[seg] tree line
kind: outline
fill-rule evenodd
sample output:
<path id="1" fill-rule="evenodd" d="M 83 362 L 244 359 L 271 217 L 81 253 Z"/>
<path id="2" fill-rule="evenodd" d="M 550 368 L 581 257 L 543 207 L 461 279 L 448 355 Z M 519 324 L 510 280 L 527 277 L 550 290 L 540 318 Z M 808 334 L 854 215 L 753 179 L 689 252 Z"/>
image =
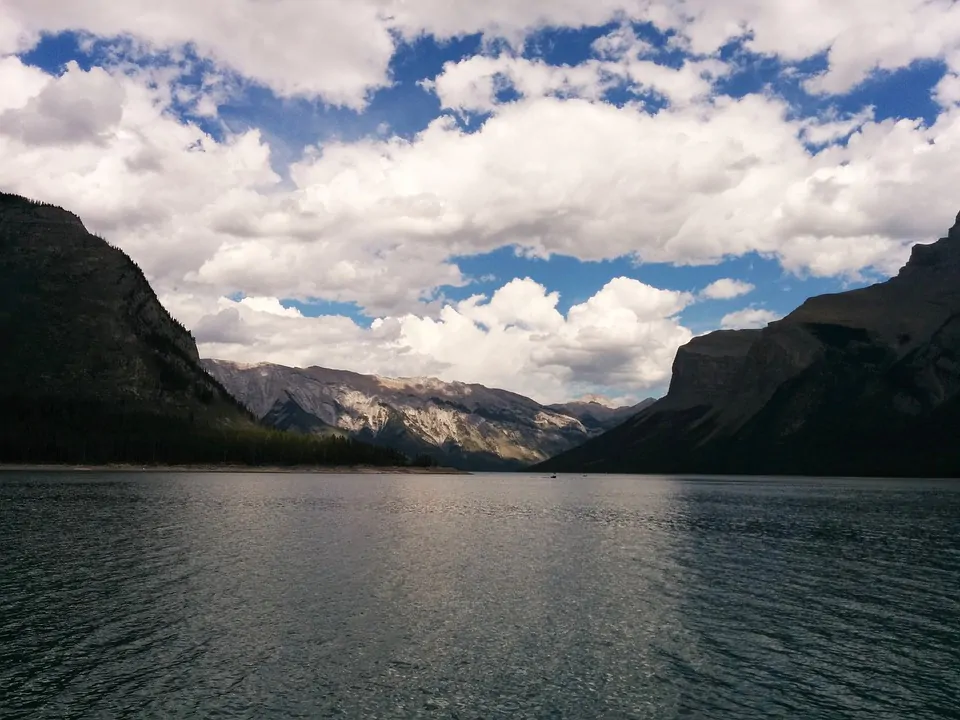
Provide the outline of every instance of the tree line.
<path id="1" fill-rule="evenodd" d="M 112 410 L 95 401 L 36 398 L 0 397 L 0 463 L 102 464 L 118 463 L 174 465 L 195 464 L 232 464 L 256 466 L 336 466 L 343 465 L 400 466 L 432 464 L 425 457 L 412 460 L 398 451 L 339 437 L 319 437 L 270 429 L 251 423 L 213 424 L 193 418 L 192 414 L 183 417 L 163 415 L 144 409 Z"/>

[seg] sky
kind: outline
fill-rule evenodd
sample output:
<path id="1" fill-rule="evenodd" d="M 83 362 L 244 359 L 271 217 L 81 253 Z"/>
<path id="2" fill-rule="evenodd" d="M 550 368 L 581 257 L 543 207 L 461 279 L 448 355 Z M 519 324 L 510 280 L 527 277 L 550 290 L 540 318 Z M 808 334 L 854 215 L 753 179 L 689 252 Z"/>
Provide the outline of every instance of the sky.
<path id="1" fill-rule="evenodd" d="M 179 0 L 0 0 L 0 189 L 64 206 L 140 264 L 164 305 L 193 332 L 203 357 L 322 366 L 390 376 L 429 376 L 506 388 L 549 403 L 596 395 L 621 403 L 665 392 L 676 348 L 705 331 L 765 326 L 814 295 L 862 286 L 896 274 L 915 242 L 932 242 L 953 224 L 960 197 L 960 6 L 952 0 L 530 0 L 237 0 L 210 2 Z"/>

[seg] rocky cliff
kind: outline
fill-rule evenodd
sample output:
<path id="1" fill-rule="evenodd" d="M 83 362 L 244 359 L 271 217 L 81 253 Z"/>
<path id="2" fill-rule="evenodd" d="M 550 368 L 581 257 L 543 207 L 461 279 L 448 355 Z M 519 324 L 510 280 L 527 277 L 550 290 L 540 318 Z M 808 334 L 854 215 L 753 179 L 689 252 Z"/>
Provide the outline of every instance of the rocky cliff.
<path id="1" fill-rule="evenodd" d="M 932 244 L 916 246 L 907 265 L 889 281 L 861 289 L 811 298 L 790 315 L 760 331 L 725 331 L 697 337 L 677 352 L 669 394 L 620 427 L 542 465 L 542 469 L 589 471 L 807 474 L 836 475 L 960 476 L 960 217 L 947 236 Z"/>
<path id="2" fill-rule="evenodd" d="M 747 356 L 759 335 L 759 330 L 741 330 L 737 331 L 719 331 L 695 338 L 678 350 L 673 364 L 670 388 L 667 395 L 661 403 L 661 407 L 683 408 L 702 406 L 712 406 L 723 403 L 736 385 L 747 361 Z"/>
<path id="3" fill-rule="evenodd" d="M 511 469 L 537 462 L 576 445 L 597 434 L 599 429 L 587 427 L 573 415 L 552 409 L 520 395 L 475 384 L 449 383 L 430 378 L 386 378 L 318 367 L 301 369 L 269 364 L 247 365 L 218 360 L 203 360 L 204 366 L 256 415 L 281 428 L 316 434 L 342 433 L 346 436 L 395 448 L 411 455 L 428 454 L 441 464 L 467 469 Z"/>
<path id="4" fill-rule="evenodd" d="M 88 232 L 79 218 L 69 211 L 0 192 L 0 458 L 0 462 L 350 462 L 397 463 L 405 460 L 396 454 L 350 444 L 324 444 L 267 430 L 201 367 L 193 337 L 164 310 L 140 269 L 121 251 Z"/>

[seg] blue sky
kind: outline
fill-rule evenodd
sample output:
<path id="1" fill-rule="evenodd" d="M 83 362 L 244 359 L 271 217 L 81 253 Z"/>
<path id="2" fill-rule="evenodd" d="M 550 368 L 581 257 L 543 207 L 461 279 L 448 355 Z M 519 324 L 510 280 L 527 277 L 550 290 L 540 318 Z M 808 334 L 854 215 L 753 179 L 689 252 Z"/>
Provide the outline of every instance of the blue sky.
<path id="1" fill-rule="evenodd" d="M 426 1 L 390 19 L 315 15 L 300 20 L 335 25 L 342 20 L 359 33 L 334 57 L 291 24 L 238 19 L 226 31 L 200 16 L 191 29 L 156 31 L 134 14 L 117 19 L 88 9 L 60 19 L 18 0 L 13 16 L 22 34 L 14 52 L 24 84 L 30 67 L 43 72 L 10 113 L 30 113 L 35 128 L 45 128 L 44 106 L 38 93 L 101 77 L 124 87 L 124 104 L 96 138 L 107 166 L 111 153 L 129 152 L 131 98 L 142 91 L 161 112 L 148 151 L 159 158 L 187 134 L 228 156 L 249 140 L 241 166 L 251 168 L 234 221 L 215 220 L 236 185 L 182 199 L 166 220 L 146 228 L 128 200 L 108 212 L 86 192 L 74 204 L 141 263 L 174 313 L 201 330 L 235 316 L 251 341 L 234 347 L 197 334 L 209 353 L 323 364 L 333 326 L 352 321 L 357 345 L 337 334 L 334 364 L 385 374 L 430 374 L 489 382 L 517 376 L 508 364 L 494 373 L 454 355 L 458 339 L 425 339 L 425 328 L 442 334 L 455 326 L 442 312 L 480 294 L 482 307 L 513 281 L 531 279 L 562 316 L 527 317 L 500 301 L 504 329 L 567 338 L 515 358 L 527 384 L 546 398 L 597 391 L 613 397 L 636 397 L 665 389 L 672 342 L 723 326 L 747 326 L 785 315 L 808 297 L 879 281 L 897 269 L 911 242 L 932 240 L 955 202 L 923 191 L 931 168 L 895 173 L 919 148 L 945 145 L 936 130 L 950 118 L 955 39 L 944 36 L 935 47 L 916 47 L 906 26 L 901 47 L 863 42 L 854 0 L 833 7 L 829 34 L 814 21 L 781 38 L 784 24 L 770 8 L 759 18 L 715 16 L 707 7 L 683 21 L 630 19 L 615 1 L 543 22 L 497 4 L 485 15 L 451 7 L 431 15 Z M 623 343 L 640 343 L 662 330 L 647 358 L 622 362 L 603 376 L 568 358 L 583 351 L 616 356 L 614 339 L 592 341 L 615 294 L 637 319 Z M 879 218 L 876 199 L 896 192 L 899 176 L 930 210 L 923 219 L 907 220 L 893 208 Z M 279 328 L 266 330 L 265 317 L 315 319 L 298 346 L 277 350 Z M 66 183 L 48 187 L 10 172 L 0 178 L 8 188 L 70 201 Z M 319 212 L 330 222 L 283 238 L 263 225 L 266 216 L 296 223 Z M 703 289 L 723 278 L 753 287 L 737 297 L 705 298 Z M 917 16 L 916 0 L 896 0 L 888 21 Z M 567 318 L 572 307 L 591 304 L 595 326 Z M 63 141 L 56 161 L 76 163 L 80 151 Z M 487 309 L 470 318 L 482 330 L 498 323 Z M 172 1 L 157 6 L 172 24 L 180 7 Z M 259 49 L 252 59 L 237 51 L 249 36 Z M 646 317 L 643 301 L 664 308 L 665 318 Z M 530 117 L 555 118 L 528 137 Z M 705 150 L 701 155 L 672 150 L 689 140 Z M 746 31 L 737 37 L 717 32 L 739 20 Z M 110 177 L 103 185 L 132 186 L 140 180 Z M 603 294 L 616 277 L 634 282 Z M 384 180 L 389 183 L 366 198 L 365 189 Z M 268 152 L 261 168 L 254 144 Z M 902 145 L 902 156 L 878 157 Z"/>
<path id="2" fill-rule="evenodd" d="M 438 98 L 419 85 L 422 80 L 438 76 L 445 64 L 473 56 L 482 51 L 482 36 L 478 34 L 441 43 L 429 36 L 400 46 L 390 65 L 394 86 L 374 93 L 363 112 L 328 105 L 320 99 L 283 99 L 261 86 L 245 82 L 242 92 L 221 107 L 219 117 L 230 128 L 259 128 L 271 140 L 278 172 L 300 157 L 304 147 L 333 138 L 349 141 L 382 134 L 386 124 L 390 133 L 411 139 L 442 112 Z M 460 257 L 456 260 L 466 275 L 476 281 L 463 287 L 442 287 L 442 296 L 455 302 L 478 292 L 491 293 L 505 281 L 517 277 L 529 277 L 560 293 L 563 310 L 592 296 L 612 277 L 629 276 L 658 287 L 693 292 L 720 278 L 733 277 L 751 282 L 761 290 L 750 300 L 778 314 L 786 314 L 809 296 L 861 286 L 881 276 L 873 272 L 863 279 L 814 277 L 785 273 L 777 262 L 752 254 L 707 266 L 639 265 L 628 257 L 587 264 L 562 254 L 548 260 L 532 259 L 507 248 L 490 253 Z M 739 43 L 731 43 L 722 53 L 743 62 L 745 66 L 718 89 L 736 98 L 771 87 L 792 102 L 799 114 L 814 114 L 830 108 L 853 114 L 868 106 L 876 107 L 876 118 L 920 117 L 931 123 L 938 111 L 930 93 L 945 71 L 939 62 L 922 62 L 896 72 L 878 74 L 844 97 L 824 100 L 802 91 L 797 80 L 783 78 L 784 63 L 747 54 Z M 575 65 L 592 57 L 591 43 L 619 26 L 612 24 L 580 30 L 543 30 L 532 36 L 519 55 L 557 65 Z M 23 57 L 24 61 L 52 73 L 61 73 L 71 60 L 88 69 L 103 62 L 110 43 L 84 53 L 77 33 L 67 32 L 47 36 Z M 373 320 L 355 304 L 324 301 L 308 302 L 283 297 L 284 304 L 310 315 L 344 313 L 365 324 Z M 738 298 L 708 306 L 693 306 L 680 315 L 691 328 L 704 330 L 716 327 L 724 314 L 738 305 Z M 681 64 L 685 54 L 667 51 L 664 36 L 648 25 L 636 24 L 635 31 L 658 48 L 667 64 Z M 198 122 L 215 137 L 223 135 L 222 125 L 183 111 L 183 117 Z M 199 86 L 201 72 L 214 64 L 191 58 L 202 67 L 181 80 L 184 86 Z M 480 126 L 482 114 L 470 113 L 462 126 L 467 130 Z M 804 72 L 814 72 L 825 65 L 822 57 L 803 64 Z M 619 105 L 634 96 L 614 90 L 608 96 Z"/>

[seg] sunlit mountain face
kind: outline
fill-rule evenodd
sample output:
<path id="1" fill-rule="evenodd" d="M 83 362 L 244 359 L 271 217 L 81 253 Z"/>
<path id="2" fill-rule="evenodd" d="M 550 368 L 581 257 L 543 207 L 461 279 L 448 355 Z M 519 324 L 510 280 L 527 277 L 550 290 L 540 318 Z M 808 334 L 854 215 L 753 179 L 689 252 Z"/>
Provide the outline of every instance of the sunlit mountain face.
<path id="1" fill-rule="evenodd" d="M 200 3 L 181 0 L 0 0 L 0 189 L 68 207 L 141 265 L 165 306 L 194 333 L 203 356 L 293 366 L 316 365 L 390 377 L 431 376 L 513 390 L 548 404 L 594 395 L 619 405 L 664 392 L 677 347 L 714 328 L 762 327 L 813 295 L 840 291 L 889 277 L 905 262 L 911 243 L 932 241 L 957 213 L 960 135 L 960 8 L 953 2 L 922 0 L 687 1 L 555 0 L 354 0 Z"/>

